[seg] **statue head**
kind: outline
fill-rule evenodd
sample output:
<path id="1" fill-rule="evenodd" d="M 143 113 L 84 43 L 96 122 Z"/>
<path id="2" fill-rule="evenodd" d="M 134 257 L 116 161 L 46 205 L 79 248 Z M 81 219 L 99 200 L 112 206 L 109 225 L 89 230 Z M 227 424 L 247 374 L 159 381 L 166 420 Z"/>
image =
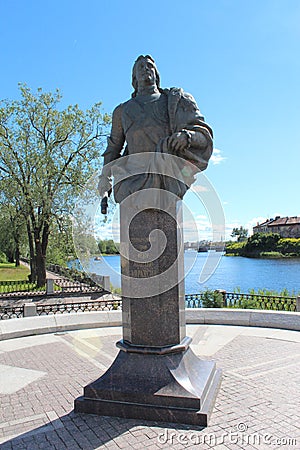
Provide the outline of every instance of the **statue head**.
<path id="1" fill-rule="evenodd" d="M 160 90 L 160 76 L 154 60 L 150 55 L 140 55 L 136 60 L 133 66 L 132 73 L 132 85 L 134 89 L 134 91 L 132 95 L 132 97 L 135 97 L 137 93 L 138 89 L 138 82 L 136 74 L 137 63 L 142 59 L 149 60 L 153 63 L 155 71 L 156 77 L 156 84 L 158 89 Z"/>

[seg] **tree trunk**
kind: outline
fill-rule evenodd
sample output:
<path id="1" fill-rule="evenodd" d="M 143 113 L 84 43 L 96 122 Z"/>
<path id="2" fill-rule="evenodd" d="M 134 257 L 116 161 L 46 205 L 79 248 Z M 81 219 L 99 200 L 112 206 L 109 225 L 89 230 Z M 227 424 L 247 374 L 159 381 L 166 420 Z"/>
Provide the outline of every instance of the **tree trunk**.
<path id="1" fill-rule="evenodd" d="M 48 221 L 44 224 L 43 228 L 42 239 L 42 253 L 44 256 L 46 261 L 46 256 L 48 243 L 49 235 L 49 225 Z"/>
<path id="2" fill-rule="evenodd" d="M 15 265 L 16 267 L 20 266 L 20 251 L 19 244 L 17 241 L 16 245 L 15 256 Z"/>
<path id="3" fill-rule="evenodd" d="M 36 262 L 37 282 L 37 287 L 43 287 L 46 283 L 46 275 L 45 256 L 42 250 L 42 244 L 40 238 L 39 233 L 35 233 L 35 250 Z"/>
<path id="4" fill-rule="evenodd" d="M 15 259 L 14 261 L 14 252 L 10 250 L 8 250 L 7 253 L 7 258 L 9 263 L 14 263 Z"/>
<path id="5" fill-rule="evenodd" d="M 49 233 L 49 225 L 47 221 L 44 224 L 42 234 L 42 240 L 40 240 L 40 235 L 36 236 L 35 242 L 36 248 L 37 273 L 37 281 L 38 287 L 42 287 L 46 282 L 46 255 L 48 243 Z"/>
<path id="6" fill-rule="evenodd" d="M 28 218 L 27 223 L 27 230 L 29 247 L 30 255 L 30 280 L 31 282 L 35 282 L 37 278 L 37 273 L 36 266 L 37 268 L 36 261 L 36 260 L 34 248 L 34 244 L 32 231 L 29 220 Z"/>

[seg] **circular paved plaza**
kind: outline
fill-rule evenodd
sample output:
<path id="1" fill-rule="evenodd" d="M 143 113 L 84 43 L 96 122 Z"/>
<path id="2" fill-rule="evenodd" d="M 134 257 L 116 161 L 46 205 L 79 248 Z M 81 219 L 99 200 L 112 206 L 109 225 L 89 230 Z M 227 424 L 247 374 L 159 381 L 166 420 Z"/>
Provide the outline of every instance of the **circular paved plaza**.
<path id="1" fill-rule="evenodd" d="M 286 330 L 215 325 L 187 325 L 187 334 L 193 338 L 192 349 L 201 358 L 214 359 L 223 371 L 222 382 L 208 428 L 184 425 L 107 417 L 74 413 L 73 408 L 74 399 L 83 394 L 83 387 L 103 374 L 112 362 L 118 351 L 114 343 L 121 338 L 121 327 L 114 327 L 35 336 L 13 339 L 0 342 L 0 450 L 13 449 L 75 449 L 152 449 L 165 448 L 180 449 L 184 448 L 215 449 L 300 449 L 300 332 Z"/>

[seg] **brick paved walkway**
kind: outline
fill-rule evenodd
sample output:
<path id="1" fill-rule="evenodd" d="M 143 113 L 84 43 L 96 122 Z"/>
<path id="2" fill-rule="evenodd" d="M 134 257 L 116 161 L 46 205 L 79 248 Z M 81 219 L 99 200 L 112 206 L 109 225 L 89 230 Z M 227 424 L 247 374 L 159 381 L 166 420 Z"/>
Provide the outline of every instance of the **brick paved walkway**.
<path id="1" fill-rule="evenodd" d="M 0 450 L 15 449 L 69 449 L 155 449 L 162 448 L 181 449 L 191 447 L 197 449 L 300 449 L 300 336 L 298 332 L 292 331 L 210 325 L 189 325 L 187 334 L 193 338 L 193 351 L 203 358 L 216 360 L 218 367 L 223 368 L 223 381 L 208 428 L 169 424 L 78 414 L 73 413 L 73 400 L 81 394 L 83 386 L 100 376 L 109 366 L 117 353 L 115 343 L 121 336 L 121 328 L 108 328 L 30 337 L 0 342 Z"/>

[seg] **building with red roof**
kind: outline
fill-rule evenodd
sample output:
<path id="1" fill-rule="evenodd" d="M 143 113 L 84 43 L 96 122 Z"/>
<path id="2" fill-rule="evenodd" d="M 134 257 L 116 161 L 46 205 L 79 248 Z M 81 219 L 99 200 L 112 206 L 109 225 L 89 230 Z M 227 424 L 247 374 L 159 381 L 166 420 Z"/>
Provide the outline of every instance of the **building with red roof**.
<path id="1" fill-rule="evenodd" d="M 277 233 L 283 238 L 300 238 L 300 217 L 296 216 L 290 217 L 284 217 L 276 216 L 275 219 L 267 219 L 266 221 L 253 227 L 253 233 Z"/>

